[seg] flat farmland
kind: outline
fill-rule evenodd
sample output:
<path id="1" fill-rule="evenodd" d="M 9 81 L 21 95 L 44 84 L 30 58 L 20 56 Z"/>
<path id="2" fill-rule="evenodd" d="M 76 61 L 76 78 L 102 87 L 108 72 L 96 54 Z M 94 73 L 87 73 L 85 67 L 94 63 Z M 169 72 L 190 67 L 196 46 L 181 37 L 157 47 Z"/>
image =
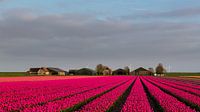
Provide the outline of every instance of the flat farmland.
<path id="1" fill-rule="evenodd" d="M 38 77 L 26 77 L 0 78 L 0 112 L 66 112 L 200 112 L 200 80 L 193 80 L 186 78 L 179 78 L 175 77 L 171 78 L 167 77 L 136 76 L 65 76 L 61 77 L 55 76 L 42 76 Z"/>

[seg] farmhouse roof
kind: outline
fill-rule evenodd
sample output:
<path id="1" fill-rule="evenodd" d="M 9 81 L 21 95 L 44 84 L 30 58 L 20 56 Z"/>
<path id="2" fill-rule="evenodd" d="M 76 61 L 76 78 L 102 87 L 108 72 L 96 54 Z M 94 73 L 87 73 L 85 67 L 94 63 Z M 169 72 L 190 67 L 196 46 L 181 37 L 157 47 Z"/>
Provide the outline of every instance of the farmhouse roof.
<path id="1" fill-rule="evenodd" d="M 47 69 L 51 71 L 58 72 L 65 72 L 65 71 L 59 68 L 48 67 Z"/>
<path id="2" fill-rule="evenodd" d="M 142 67 L 139 68 L 134 70 L 135 72 L 142 71 L 150 71 Z"/>
<path id="3" fill-rule="evenodd" d="M 28 71 L 33 72 L 39 72 L 37 71 L 41 68 L 30 68 L 30 70 Z"/>
<path id="4" fill-rule="evenodd" d="M 125 75 L 126 74 L 126 70 L 120 68 L 114 71 L 113 72 L 112 74 L 115 75 Z"/>
<path id="5" fill-rule="evenodd" d="M 119 71 L 124 71 L 126 70 L 120 68 L 118 69 L 114 70 L 118 72 Z"/>

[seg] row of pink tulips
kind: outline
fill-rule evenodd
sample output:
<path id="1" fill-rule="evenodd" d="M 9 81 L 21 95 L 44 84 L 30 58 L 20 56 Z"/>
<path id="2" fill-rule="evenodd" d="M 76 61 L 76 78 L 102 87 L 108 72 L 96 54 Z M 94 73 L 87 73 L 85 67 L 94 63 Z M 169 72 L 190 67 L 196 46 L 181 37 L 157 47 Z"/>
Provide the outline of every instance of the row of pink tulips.
<path id="1" fill-rule="evenodd" d="M 120 86 L 117 88 L 98 98 L 84 106 L 79 110 L 75 112 L 104 112 L 110 108 L 108 107 L 111 107 L 114 102 L 120 97 L 131 84 L 135 78 L 135 76 L 133 80 L 131 80 L 125 84 Z"/>
<path id="2" fill-rule="evenodd" d="M 163 81 L 168 82 L 182 86 L 188 87 L 191 88 L 200 90 L 200 85 L 195 84 L 188 82 L 184 80 L 174 80 L 174 77 L 173 79 L 167 78 L 154 78 L 160 81 L 159 82 Z"/>
<path id="3" fill-rule="evenodd" d="M 200 107 L 200 85 L 198 85 L 198 81 L 192 81 L 174 78 L 165 78 L 147 77 L 141 76 L 137 77 L 127 76 L 112 76 L 108 77 L 104 76 L 102 77 L 92 77 L 79 78 L 75 79 L 71 78 L 62 80 L 38 81 L 16 82 L 0 82 L 0 112 L 18 111 L 23 112 L 55 112 L 68 109 L 75 106 L 82 104 L 80 108 L 76 109 L 75 108 L 76 112 L 104 112 L 108 110 L 118 99 L 127 90 L 131 90 L 130 93 L 121 109 L 121 112 L 153 112 L 154 110 L 151 106 L 149 102 L 146 90 L 147 89 L 150 93 L 156 100 L 165 112 L 195 112 L 194 107 L 187 103 L 195 104 Z M 96 96 L 94 100 L 89 100 L 95 96 Z M 82 102 L 87 102 L 83 105 Z M 134 84 L 132 85 L 133 80 Z"/>
<path id="4" fill-rule="evenodd" d="M 191 84 L 198 85 L 200 84 L 200 81 L 199 80 L 195 80 L 183 78 L 179 78 L 175 77 L 176 78 L 164 78 L 162 79 L 174 80 L 172 81 L 182 82 L 187 84 Z"/>
<path id="5" fill-rule="evenodd" d="M 162 83 L 163 84 L 170 86 L 174 88 L 182 90 L 190 93 L 195 95 L 200 96 L 200 90 L 198 89 L 191 88 L 194 86 L 187 87 L 189 86 L 185 84 L 175 83 L 177 82 L 171 82 L 163 80 L 161 80 L 153 78 L 148 78 L 151 80 Z"/>
<path id="6" fill-rule="evenodd" d="M 190 102 L 199 106 L 200 106 L 200 97 L 189 93 L 175 88 L 165 85 L 156 81 L 148 80 L 150 79 L 144 78 L 147 80 L 151 82 L 152 82 L 159 87 L 161 87 L 163 89 L 168 91 L 172 94 L 183 99 L 184 100 L 186 100 Z"/>
<path id="7" fill-rule="evenodd" d="M 67 96 L 85 91 L 91 89 L 96 88 L 97 90 L 100 89 L 95 87 L 104 86 L 113 85 L 114 83 L 122 81 L 127 79 L 128 78 L 113 77 L 112 78 L 108 77 L 102 78 L 104 77 L 101 78 L 94 78 L 90 79 L 84 78 L 86 79 L 69 80 L 49 81 L 45 81 L 39 82 L 41 87 L 40 90 L 38 86 L 39 85 L 34 85 L 37 86 L 38 87 L 34 87 L 35 86 L 31 84 L 26 84 L 29 85 L 30 85 L 34 88 L 33 91 L 29 90 L 22 92 L 25 87 L 21 89 L 10 94 L 8 93 L 2 95 L 2 97 L 0 97 L 0 101 L 1 103 L 0 108 L 5 110 L 6 111 L 17 110 L 31 107 L 38 106 L 37 104 L 45 102 L 47 103 L 52 100 L 52 101 L 57 98 L 61 98 L 65 96 Z M 47 84 L 50 87 L 45 88 Z M 20 84 L 24 84 L 25 83 L 17 82 Z M 113 78 L 118 80 L 111 81 L 113 80 Z M 26 82 L 28 83 L 32 83 L 34 82 Z M 21 86 L 16 86 L 17 88 Z M 35 84 L 37 84 L 38 83 L 34 83 Z M 15 95 L 12 94 L 15 93 Z"/>
<path id="8" fill-rule="evenodd" d="M 47 104 L 42 105 L 38 105 L 31 108 L 27 108 L 24 110 L 22 111 L 27 112 L 33 111 L 31 112 L 37 111 L 35 112 L 39 111 L 44 112 L 44 111 L 53 112 L 60 110 L 63 110 L 69 108 L 73 106 L 90 98 L 91 97 L 101 93 L 113 87 L 122 83 L 123 82 L 124 82 L 124 79 L 127 80 L 130 78 L 125 78 L 124 77 L 122 82 L 122 79 L 120 78 L 117 79 L 116 78 L 114 82 L 118 82 L 116 83 L 108 84 L 104 86 L 97 89 L 95 89 L 79 94 L 74 95 L 70 97 L 62 98 L 62 99 L 50 102 L 45 103 Z M 94 81 L 92 84 L 93 85 L 95 85 L 96 80 L 91 80 L 91 82 Z"/>
<path id="9" fill-rule="evenodd" d="M 90 81 L 86 79 L 82 81 L 80 79 L 80 83 L 78 83 L 73 80 L 63 81 L 68 83 L 64 83 L 61 81 L 47 81 L 42 83 L 49 84 L 49 87 L 47 88 L 43 88 L 42 84 L 41 87 L 41 88 L 36 91 L 34 89 L 33 91 L 15 92 L 15 95 L 7 93 L 6 95 L 1 97 L 0 102 L 2 102 L 2 105 L 0 106 L 4 106 L 4 109 L 7 106 L 12 105 L 12 108 L 10 109 L 14 110 L 18 108 L 23 108 L 28 106 L 29 105 L 33 104 L 37 104 L 41 102 L 45 102 L 50 100 L 53 99 L 65 96 L 70 95 L 74 93 L 76 93 L 89 89 L 88 87 L 96 87 L 94 86 L 89 86 L 93 83 L 87 83 Z M 99 82 L 100 81 L 96 81 L 98 85 L 95 85 L 97 86 L 100 85 Z M 83 85 L 81 84 L 85 84 L 86 85 L 81 88 L 79 88 Z M 56 87 L 61 89 L 55 89 Z M 54 84 L 52 87 L 51 89 L 51 86 L 53 84 Z M 70 87 L 66 87 L 66 85 L 68 86 Z M 33 85 L 32 85 L 33 87 L 35 86 Z M 84 82 L 85 80 L 85 83 Z"/>
<path id="10" fill-rule="evenodd" d="M 182 111 L 187 112 L 195 112 L 195 110 L 193 110 L 189 107 L 187 106 L 183 103 L 177 100 L 177 99 L 170 95 L 164 92 L 157 87 L 152 84 L 144 79 L 142 77 L 142 80 L 147 87 L 150 93 L 151 94 L 152 94 L 159 103 L 162 108 L 163 108 L 165 112 L 184 112 Z"/>
<path id="11" fill-rule="evenodd" d="M 78 82 L 82 82 L 86 83 L 90 81 L 92 79 L 90 78 L 83 78 L 81 79 L 77 79 L 79 80 L 73 79 L 67 79 L 67 81 L 65 80 L 61 80 L 45 81 L 38 81 L 22 82 L 8 82 L 10 83 L 6 82 L 0 83 L 1 88 L 0 92 L 2 97 L 2 95 L 7 95 L 7 93 L 12 94 L 28 92 L 32 91 L 31 92 L 37 91 L 36 92 L 39 90 L 44 89 L 53 89 L 64 88 L 59 86 L 73 86 L 74 83 Z M 103 77 L 95 77 L 95 79 L 99 79 L 101 81 L 102 78 L 103 80 Z M 108 79 L 107 77 L 106 79 Z"/>
<path id="12" fill-rule="evenodd" d="M 136 79 L 135 83 L 132 88 L 130 94 L 127 99 L 121 111 L 122 112 L 153 112 L 153 110 L 150 105 L 149 100 L 148 102 L 147 96 L 145 92 L 142 84 L 139 77 L 138 79 L 137 77 L 137 81 Z"/>

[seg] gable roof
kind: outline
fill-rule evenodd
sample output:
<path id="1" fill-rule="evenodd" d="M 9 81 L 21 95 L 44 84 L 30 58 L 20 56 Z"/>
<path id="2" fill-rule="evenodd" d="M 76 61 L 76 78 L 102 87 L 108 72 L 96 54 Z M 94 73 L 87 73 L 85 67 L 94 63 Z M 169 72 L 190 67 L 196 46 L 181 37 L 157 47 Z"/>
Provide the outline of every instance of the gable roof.
<path id="1" fill-rule="evenodd" d="M 123 73 L 120 75 L 126 74 L 126 70 L 119 68 L 121 69 L 118 69 L 114 71 L 113 70 L 113 74 Z"/>
<path id="2" fill-rule="evenodd" d="M 139 68 L 134 70 L 135 72 L 142 71 L 150 71 L 142 67 Z"/>
<path id="3" fill-rule="evenodd" d="M 37 71 L 41 68 L 31 68 L 30 67 L 29 72 L 39 72 Z"/>
<path id="4" fill-rule="evenodd" d="M 51 71 L 58 72 L 65 72 L 65 71 L 59 68 L 48 67 L 47 69 Z"/>
<path id="5" fill-rule="evenodd" d="M 45 72 L 49 72 L 48 68 L 44 67 L 41 67 L 40 70 L 43 70 Z"/>
<path id="6" fill-rule="evenodd" d="M 120 69 L 116 69 L 114 72 L 124 71 L 127 72 L 123 69 L 119 68 Z"/>

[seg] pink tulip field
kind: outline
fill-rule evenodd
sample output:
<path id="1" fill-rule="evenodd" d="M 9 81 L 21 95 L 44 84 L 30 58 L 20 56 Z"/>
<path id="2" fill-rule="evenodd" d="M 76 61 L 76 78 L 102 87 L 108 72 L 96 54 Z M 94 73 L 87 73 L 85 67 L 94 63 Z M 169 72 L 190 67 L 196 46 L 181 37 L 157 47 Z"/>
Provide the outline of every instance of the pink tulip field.
<path id="1" fill-rule="evenodd" d="M 141 76 L 85 76 L 71 76 L 57 77 L 59 76 L 51 77 L 39 77 L 29 77 L 7 78 L 0 78 L 0 112 L 200 112 L 200 80 L 195 80 L 187 78 L 167 77 Z"/>

